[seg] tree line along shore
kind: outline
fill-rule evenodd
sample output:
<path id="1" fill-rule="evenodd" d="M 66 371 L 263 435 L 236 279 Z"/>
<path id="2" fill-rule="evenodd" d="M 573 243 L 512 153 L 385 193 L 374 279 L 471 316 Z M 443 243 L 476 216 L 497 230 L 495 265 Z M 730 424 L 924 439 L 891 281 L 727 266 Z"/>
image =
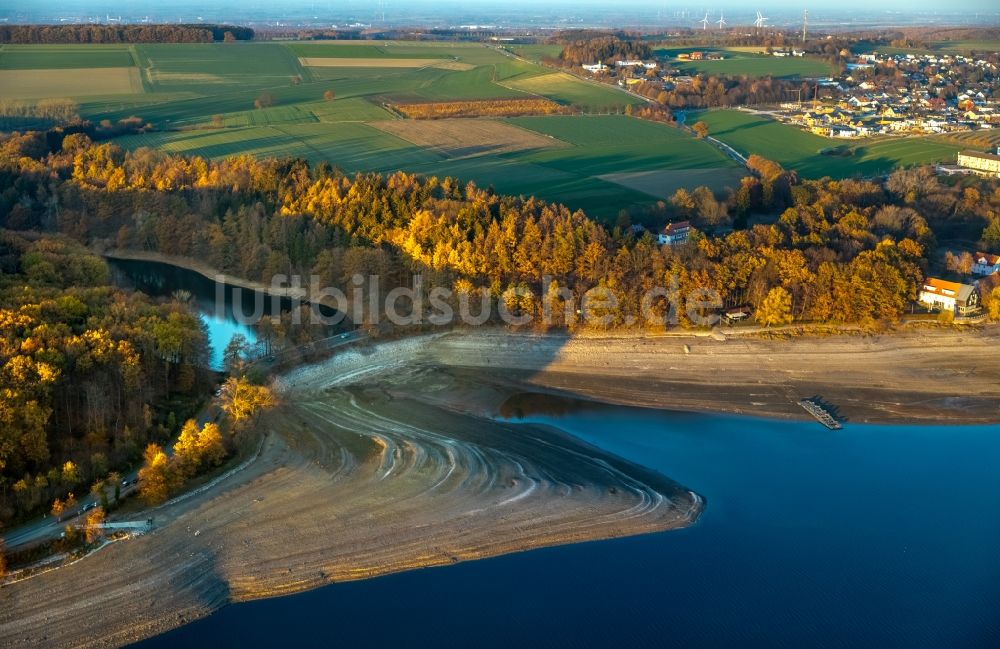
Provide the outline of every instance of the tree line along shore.
<path id="1" fill-rule="evenodd" d="M 629 328 L 641 314 L 643 296 L 655 287 L 674 286 L 682 294 L 713 290 L 724 307 L 745 305 L 759 313 L 761 325 L 795 322 L 847 324 L 868 330 L 889 329 L 903 317 L 928 273 L 938 267 L 940 240 L 979 238 L 986 249 L 1000 246 L 1000 190 L 995 179 L 936 177 L 926 169 L 899 170 L 882 181 L 808 181 L 772 162 L 755 157 L 738 190 L 720 201 L 710 190 L 678 191 L 648 222 L 689 220 L 695 229 L 685 245 L 661 246 L 651 233 L 622 222 L 611 229 L 563 206 L 531 198 L 507 196 L 450 178 L 423 177 L 402 173 L 345 175 L 329 165 L 243 156 L 216 161 L 146 150 L 127 152 L 112 144 L 59 130 L 7 135 L 0 143 L 0 227 L 4 228 L 4 262 L 2 372 L 11 407 L 4 411 L 3 492 L 7 521 L 77 487 L 65 463 L 84 468 L 85 481 L 141 453 L 146 442 L 175 435 L 207 389 L 205 338 L 196 317 L 178 300 L 158 303 L 110 288 L 104 263 L 78 248 L 82 244 L 197 258 L 228 274 L 267 284 L 276 275 L 312 276 L 352 297 L 354 276 L 376 277 L 383 294 L 423 276 L 426 287 L 444 286 L 455 296 L 476 294 L 516 315 L 539 315 L 548 303 L 556 318 L 532 320 L 554 330 L 576 332 L 583 326 L 560 302 L 563 289 L 580 296 L 598 286 L 618 295 L 601 326 L 608 329 Z M 294 324 L 288 315 L 270 334 L 302 345 L 325 335 L 322 328 Z M 355 322 L 374 336 L 400 332 L 368 311 Z M 670 304 L 665 300 L 653 304 L 653 332 L 669 325 Z M 691 311 L 679 310 L 675 326 L 692 327 Z M 997 316 L 997 295 L 983 295 L 989 313 Z M 18 231 L 62 238 L 28 241 Z"/>

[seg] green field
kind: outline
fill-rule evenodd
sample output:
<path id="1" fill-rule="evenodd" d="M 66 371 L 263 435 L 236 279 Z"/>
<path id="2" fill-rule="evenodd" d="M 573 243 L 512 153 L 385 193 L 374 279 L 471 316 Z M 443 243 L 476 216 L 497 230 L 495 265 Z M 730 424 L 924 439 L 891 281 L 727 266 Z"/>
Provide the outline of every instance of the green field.
<path id="1" fill-rule="evenodd" d="M 130 67 L 136 64 L 128 45 L 56 45 L 34 46 L 5 45 L 0 50 L 0 69 L 10 70 L 60 69 L 83 68 L 111 68 Z"/>
<path id="2" fill-rule="evenodd" d="M 955 154 L 963 147 L 939 137 L 911 137 L 856 141 L 826 138 L 806 132 L 796 127 L 746 112 L 731 110 L 711 110 L 687 116 L 688 123 L 701 119 L 709 125 L 709 135 L 728 144 L 744 155 L 757 154 L 775 161 L 807 178 L 870 176 L 889 172 L 895 167 L 954 160 Z M 822 155 L 822 151 L 832 147 L 847 147 L 854 151 L 852 156 Z"/>
<path id="3" fill-rule="evenodd" d="M 515 118 L 509 121 L 517 125 L 555 138 L 573 145 L 571 149 L 554 149 L 531 153 L 529 159 L 533 162 L 575 173 L 583 173 L 594 176 L 619 172 L 665 169 L 690 169 L 731 166 L 729 159 L 711 145 L 693 139 L 678 129 L 653 122 L 619 116 L 551 116 Z"/>
<path id="4" fill-rule="evenodd" d="M 1000 41 L 996 40 L 940 40 L 928 43 L 928 47 L 919 47 L 907 48 L 876 44 L 870 41 L 861 41 L 852 47 L 852 52 L 856 53 L 877 52 L 889 55 L 902 54 L 934 54 L 938 53 L 953 54 L 968 54 L 972 52 L 1000 52 Z"/>
<path id="5" fill-rule="evenodd" d="M 671 127 L 622 116 L 554 116 L 507 120 L 510 124 L 552 137 L 571 146 L 472 157 L 449 158 L 362 123 L 293 123 L 175 132 L 160 132 L 119 138 L 118 143 L 128 148 L 153 147 L 175 152 L 218 158 L 241 153 L 300 157 L 315 161 L 326 160 L 348 172 L 405 170 L 418 173 L 453 176 L 512 194 L 537 195 L 549 200 L 562 202 L 598 217 L 612 217 L 626 205 L 651 202 L 654 196 L 602 178 L 604 174 L 664 170 L 720 169 L 733 170 L 736 166 L 712 146 L 691 138 Z"/>
<path id="6" fill-rule="evenodd" d="M 961 40 L 957 41 L 947 40 L 933 42 L 931 46 L 934 50 L 941 51 L 961 53 L 978 52 L 1000 52 L 1000 41 L 996 40 Z"/>
<path id="7" fill-rule="evenodd" d="M 127 95 L 142 92 L 142 85 L 136 69 L 129 67 L 112 68 L 64 69 L 57 68 L 32 70 L 24 69 L 0 69 L 0 87 L 4 92 L 3 97 L 38 100 L 50 98 L 62 98 L 68 95 L 79 97 L 93 95 Z"/>
<path id="8" fill-rule="evenodd" d="M 502 82 L 507 86 L 516 90 L 548 98 L 562 104 L 577 107 L 586 112 L 595 112 L 606 111 L 613 106 L 616 111 L 628 104 L 637 105 L 641 104 L 642 100 L 619 91 L 605 84 L 583 81 L 567 73 L 557 72 L 531 76 L 521 76 Z"/>
<path id="9" fill-rule="evenodd" d="M 398 170 L 455 177 L 512 194 L 537 195 L 598 217 L 614 217 L 624 207 L 651 202 L 678 183 L 705 182 L 722 191 L 741 170 L 713 147 L 671 127 L 618 115 L 625 105 L 642 101 L 613 87 L 589 82 L 478 44 L 441 42 L 329 42 L 280 43 L 150 44 L 106 47 L 70 47 L 29 46 L 0 49 L 0 75 L 16 93 L 38 92 L 35 76 L 63 80 L 42 85 L 78 99 L 84 118 L 117 120 L 135 115 L 154 126 L 153 132 L 119 138 L 118 143 L 127 148 L 149 147 L 216 158 L 243 153 L 264 156 L 288 156 L 328 162 L 348 172 Z M 397 103 L 490 100 L 538 96 L 594 114 L 512 119 L 507 123 L 535 133 L 535 141 L 553 142 L 553 146 L 514 147 L 478 155 L 453 153 L 477 148 L 420 146 L 373 124 L 397 118 L 387 107 Z M 423 59 L 436 65 L 408 67 L 394 62 Z M 336 95 L 331 102 L 323 98 L 328 89 Z M 268 99 L 262 108 L 253 106 L 262 97 Z"/>
<path id="10" fill-rule="evenodd" d="M 185 92 L 216 95 L 232 90 L 250 88 L 264 88 L 290 85 L 294 76 L 304 74 L 295 55 L 287 48 L 279 44 L 263 43 L 225 43 L 221 44 L 144 44 L 136 47 L 147 90 L 154 92 Z"/>
<path id="11" fill-rule="evenodd" d="M 563 47 L 557 44 L 529 44 L 527 45 L 512 45 L 508 47 L 514 54 L 530 61 L 538 61 L 545 57 L 558 57 L 562 51 Z"/>
<path id="12" fill-rule="evenodd" d="M 656 56 L 667 59 L 667 65 L 688 74 L 699 73 L 711 74 L 744 75 L 753 77 L 772 76 L 778 78 L 809 77 L 821 77 L 836 73 L 835 67 L 820 59 L 809 57 L 778 57 L 741 50 L 704 47 L 685 47 L 681 48 L 657 49 Z M 693 51 L 717 52 L 726 57 L 720 61 L 699 60 L 695 61 L 676 60 L 678 53 L 689 53 Z"/>
<path id="13" fill-rule="evenodd" d="M 426 54 L 416 54 L 399 51 L 390 54 L 388 48 L 372 44 L 365 44 L 361 42 L 350 44 L 342 44 L 334 42 L 325 43 L 321 42 L 312 42 L 310 43 L 291 43 L 286 46 L 298 57 L 361 58 L 427 58 Z"/>

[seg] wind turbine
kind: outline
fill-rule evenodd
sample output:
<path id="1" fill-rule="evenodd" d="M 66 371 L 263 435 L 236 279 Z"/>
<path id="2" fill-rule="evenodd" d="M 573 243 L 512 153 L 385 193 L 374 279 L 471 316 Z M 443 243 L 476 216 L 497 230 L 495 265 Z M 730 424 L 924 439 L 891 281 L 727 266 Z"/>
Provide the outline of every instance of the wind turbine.
<path id="1" fill-rule="evenodd" d="M 699 21 L 703 26 L 703 30 L 707 30 L 707 29 L 709 22 L 708 16 L 708 12 L 706 11 L 704 18 L 700 21 Z"/>
<path id="2" fill-rule="evenodd" d="M 759 10 L 756 13 L 756 19 L 754 22 L 755 27 L 759 29 L 764 27 L 764 22 L 769 18 L 764 17 Z"/>
<path id="3" fill-rule="evenodd" d="M 724 16 L 722 12 L 720 12 L 720 18 L 717 22 L 720 30 L 724 29 L 724 26 L 728 23 L 724 20 Z"/>

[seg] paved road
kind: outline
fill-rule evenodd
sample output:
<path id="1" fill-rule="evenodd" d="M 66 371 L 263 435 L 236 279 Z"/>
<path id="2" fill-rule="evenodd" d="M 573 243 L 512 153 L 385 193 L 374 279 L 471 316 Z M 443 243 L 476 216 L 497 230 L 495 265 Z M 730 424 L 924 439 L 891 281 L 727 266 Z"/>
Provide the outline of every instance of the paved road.
<path id="1" fill-rule="evenodd" d="M 13 549 L 42 541 L 59 538 L 67 525 L 81 525 L 84 508 L 98 505 L 101 500 L 97 497 L 89 495 L 78 500 L 76 515 L 60 520 L 50 515 L 46 515 L 42 517 L 10 529 L 2 537 L 7 549 Z M 128 486 L 122 487 L 120 494 L 122 499 L 132 495 L 137 489 L 135 484 L 138 474 L 137 470 L 122 476 L 123 481 L 128 482 Z M 220 411 L 217 404 L 212 403 L 196 418 L 200 426 L 216 419 Z M 172 445 L 167 445 L 166 450 L 168 455 L 173 453 Z"/>
<path id="2" fill-rule="evenodd" d="M 99 504 L 100 498 L 88 495 L 78 501 L 76 516 L 59 520 L 52 516 L 48 515 L 10 529 L 1 537 L 7 548 L 12 549 L 46 540 L 59 538 L 66 525 L 77 525 L 81 523 L 85 508 Z M 317 348 L 333 349 L 366 339 L 368 336 L 361 329 L 336 335 L 332 337 L 279 353 L 255 362 L 269 364 L 280 359 L 281 355 L 303 348 Z M 196 418 L 200 427 L 210 421 L 216 421 L 221 411 L 217 403 L 213 402 Z M 121 498 L 132 495 L 137 488 L 134 484 L 137 478 L 138 470 L 122 476 L 129 485 L 121 489 Z M 168 455 L 173 455 L 172 443 L 165 448 Z"/>
<path id="3" fill-rule="evenodd" d="M 720 149 L 736 161 L 740 163 L 741 165 L 746 166 L 747 162 L 747 158 L 742 155 L 729 145 L 713 137 L 709 136 L 705 138 L 705 139 Z"/>
<path id="4" fill-rule="evenodd" d="M 78 501 L 77 510 L 77 515 L 59 520 L 52 516 L 48 515 L 17 527 L 13 528 L 3 536 L 4 542 L 8 549 L 14 549 L 18 547 L 50 539 L 58 538 L 67 525 L 81 525 L 84 507 L 99 505 L 99 498 L 89 496 Z M 122 478 L 130 482 L 129 486 L 122 488 L 120 494 L 122 498 L 132 494 L 136 489 L 134 482 L 138 472 L 133 472 Z"/>

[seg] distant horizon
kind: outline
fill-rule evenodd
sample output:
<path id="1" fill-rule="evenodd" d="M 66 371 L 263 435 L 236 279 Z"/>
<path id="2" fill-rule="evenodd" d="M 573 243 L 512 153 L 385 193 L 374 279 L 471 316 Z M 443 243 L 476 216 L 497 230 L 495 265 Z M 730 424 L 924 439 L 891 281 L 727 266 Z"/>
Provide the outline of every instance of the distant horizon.
<path id="1" fill-rule="evenodd" d="M 508 29 L 563 29 L 576 27 L 662 29 L 696 27 L 706 11 L 711 20 L 724 15 L 731 28 L 741 25 L 750 26 L 758 10 L 765 15 L 771 28 L 792 28 L 801 22 L 804 9 L 809 11 L 809 22 L 815 29 L 835 31 L 876 27 L 953 26 L 1000 26 L 1000 9 L 990 0 L 973 0 L 941 10 L 938 4 L 924 1 L 886 0 L 873 9 L 871 3 L 852 0 L 837 2 L 774 0 L 752 4 L 725 2 L 706 10 L 704 5 L 667 3 L 660 0 L 640 0 L 612 8 L 598 0 L 547 0 L 538 3 L 527 0 L 450 0 L 406 2 L 399 0 L 284 0 L 269 3 L 226 0 L 205 2 L 178 1 L 151 5 L 133 0 L 59 0 L 41 5 L 33 0 L 8 0 L 0 10 L 0 24 L 69 24 L 80 23 L 113 24 L 222 22 L 259 27 L 317 29 L 418 27 Z"/>

